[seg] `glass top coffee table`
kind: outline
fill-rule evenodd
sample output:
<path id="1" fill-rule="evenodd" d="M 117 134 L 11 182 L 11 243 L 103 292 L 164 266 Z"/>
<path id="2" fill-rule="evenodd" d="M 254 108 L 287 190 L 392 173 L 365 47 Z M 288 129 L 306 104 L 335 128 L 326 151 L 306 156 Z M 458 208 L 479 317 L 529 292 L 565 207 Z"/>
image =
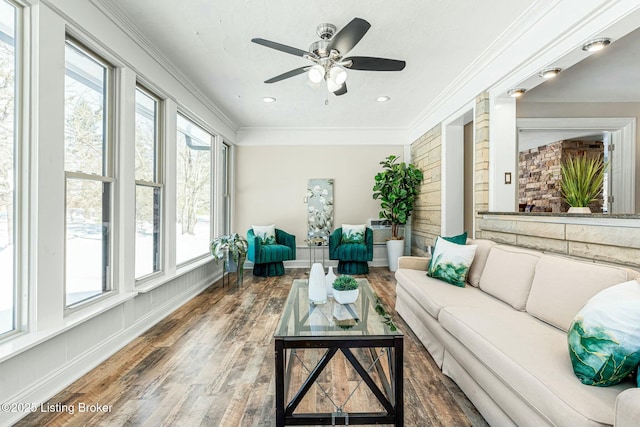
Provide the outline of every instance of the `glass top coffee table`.
<path id="1" fill-rule="evenodd" d="M 403 427 L 403 334 L 399 332 L 382 306 L 367 280 L 360 278 L 358 282 L 360 291 L 357 302 L 342 306 L 329 297 L 327 304 L 315 305 L 309 301 L 307 279 L 294 280 L 275 334 L 276 404 L 276 425 L 338 425 L 393 424 Z"/>

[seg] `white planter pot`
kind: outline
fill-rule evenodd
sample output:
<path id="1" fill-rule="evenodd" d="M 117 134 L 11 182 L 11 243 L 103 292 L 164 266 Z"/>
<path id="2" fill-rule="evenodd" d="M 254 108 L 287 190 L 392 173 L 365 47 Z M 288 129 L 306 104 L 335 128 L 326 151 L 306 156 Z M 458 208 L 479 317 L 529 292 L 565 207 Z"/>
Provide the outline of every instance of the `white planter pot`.
<path id="1" fill-rule="evenodd" d="M 589 207 L 571 207 L 568 209 L 568 213 L 584 214 L 588 214 L 592 212 L 591 211 Z"/>
<path id="2" fill-rule="evenodd" d="M 403 238 L 400 240 L 387 240 L 386 244 L 387 246 L 388 263 L 390 271 L 396 271 L 398 268 L 398 258 L 404 254 L 404 246 L 405 242 Z"/>
<path id="3" fill-rule="evenodd" d="M 359 289 L 343 291 L 341 291 L 334 289 L 333 294 L 335 301 L 341 304 L 349 304 L 353 303 L 357 300 L 359 293 Z"/>

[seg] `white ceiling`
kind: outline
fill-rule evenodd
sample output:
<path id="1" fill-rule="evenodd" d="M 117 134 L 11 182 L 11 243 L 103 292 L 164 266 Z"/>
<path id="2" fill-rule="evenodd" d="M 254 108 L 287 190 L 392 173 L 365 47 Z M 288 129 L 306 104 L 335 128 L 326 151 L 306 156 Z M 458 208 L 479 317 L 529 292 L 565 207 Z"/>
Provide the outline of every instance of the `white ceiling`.
<path id="1" fill-rule="evenodd" d="M 107 0 L 111 7 L 116 7 L 129 25 L 135 27 L 239 128 L 265 127 L 405 128 L 463 72 L 536 0 L 405 0 L 401 1 L 367 0 L 336 1 L 330 0 Z M 402 72 L 373 72 L 350 70 L 348 77 L 348 93 L 340 98 L 328 93 L 325 88 L 313 88 L 307 85 L 305 74 L 269 85 L 263 81 L 292 69 L 311 64 L 304 59 L 251 43 L 251 38 L 260 37 L 305 50 L 318 38 L 314 30 L 319 23 L 328 22 L 340 28 L 356 16 L 371 22 L 372 27 L 350 54 L 360 56 L 374 56 L 405 60 L 408 64 Z M 375 99 L 382 95 L 391 96 L 391 101 L 379 104 Z M 277 102 L 268 104 L 261 101 L 266 96 L 277 97 Z"/>

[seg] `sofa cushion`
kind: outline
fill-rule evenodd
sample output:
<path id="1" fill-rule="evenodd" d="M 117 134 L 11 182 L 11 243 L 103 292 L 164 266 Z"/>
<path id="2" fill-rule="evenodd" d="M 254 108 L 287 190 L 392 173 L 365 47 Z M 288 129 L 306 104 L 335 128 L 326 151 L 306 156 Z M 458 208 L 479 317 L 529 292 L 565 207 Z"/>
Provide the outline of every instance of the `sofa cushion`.
<path id="1" fill-rule="evenodd" d="M 536 263 L 534 279 L 526 306 L 526 311 L 534 316 L 559 328 L 566 332 L 580 309 L 590 298 L 603 289 L 628 280 L 628 269 L 586 262 L 560 257 L 545 255 Z"/>
<path id="2" fill-rule="evenodd" d="M 640 362 L 640 283 L 633 280 L 603 290 L 590 299 L 577 315 L 569 330 L 568 339 L 570 356 L 574 372 L 585 385 L 608 386 L 618 383 L 634 372 Z"/>
<path id="3" fill-rule="evenodd" d="M 509 246 L 497 245 L 491 249 L 480 279 L 479 285 L 482 290 L 507 303 L 518 310 L 524 310 L 532 283 L 536 265 L 542 254 L 538 252 Z"/>
<path id="4" fill-rule="evenodd" d="M 506 305 L 500 308 L 449 306 L 441 310 L 439 316 L 440 324 L 480 360 L 484 363 L 491 372 L 533 408 L 550 420 L 550 424 L 572 426 L 602 424 L 613 424 L 615 399 L 621 391 L 632 386 L 631 382 L 623 383 L 610 387 L 592 387 L 582 384 L 573 374 L 566 344 L 566 334 L 558 329 L 539 321 L 526 313 L 514 310 Z"/>
<path id="5" fill-rule="evenodd" d="M 491 250 L 496 244 L 495 242 L 485 239 L 467 239 L 467 244 L 472 245 L 476 245 L 477 247 L 473 263 L 471 265 L 468 276 L 468 283 L 473 286 L 478 287 L 482 273 L 484 269 L 489 254 Z"/>
<path id="6" fill-rule="evenodd" d="M 476 246 L 472 245 L 458 244 L 452 243 L 438 236 L 427 274 L 430 277 L 436 278 L 459 287 L 464 287 L 466 282 L 469 269 L 475 254 Z"/>
<path id="7" fill-rule="evenodd" d="M 366 244 L 348 243 L 343 243 L 336 247 L 334 255 L 336 259 L 343 261 L 366 261 L 368 258 L 368 253 Z"/>
<path id="8" fill-rule="evenodd" d="M 472 287 L 467 287 L 463 288 L 449 285 L 445 282 L 425 276 L 425 271 L 408 269 L 398 269 L 395 274 L 398 288 L 404 288 L 407 294 L 412 296 L 428 314 L 435 318 L 437 318 L 442 308 L 450 305 L 477 306 L 487 307 L 488 309 L 495 308 L 506 307 L 505 304 L 476 288 Z"/>

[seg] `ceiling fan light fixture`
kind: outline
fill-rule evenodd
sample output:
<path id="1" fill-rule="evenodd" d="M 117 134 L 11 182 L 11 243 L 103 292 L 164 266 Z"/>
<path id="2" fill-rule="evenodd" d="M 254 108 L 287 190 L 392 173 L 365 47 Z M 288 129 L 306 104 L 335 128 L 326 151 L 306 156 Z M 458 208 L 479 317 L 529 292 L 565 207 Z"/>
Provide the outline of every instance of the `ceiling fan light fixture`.
<path id="1" fill-rule="evenodd" d="M 332 78 L 328 78 L 330 79 L 327 79 L 327 87 L 329 91 L 333 93 L 334 92 L 338 91 L 342 86 L 342 84 L 337 84 Z"/>
<path id="2" fill-rule="evenodd" d="M 539 76 L 545 79 L 549 79 L 554 77 L 559 74 L 562 70 L 561 68 L 545 68 L 539 72 Z"/>
<path id="3" fill-rule="evenodd" d="M 318 64 L 316 64 L 309 69 L 308 73 L 308 77 L 311 82 L 315 83 L 319 83 L 324 79 L 325 73 L 325 68 Z"/>
<path id="4" fill-rule="evenodd" d="M 329 74 L 330 78 L 337 84 L 341 86 L 341 85 L 345 83 L 347 78 L 347 74 L 346 70 L 342 67 L 338 65 L 335 65 L 331 67 Z"/>
<path id="5" fill-rule="evenodd" d="M 590 41 L 586 43 L 582 46 L 582 50 L 589 52 L 595 52 L 601 50 L 612 42 L 609 38 L 599 38 Z"/>
<path id="6" fill-rule="evenodd" d="M 387 102 L 391 99 L 390 98 L 389 96 L 380 96 L 375 100 L 378 102 L 384 103 L 382 102 Z"/>
<path id="7" fill-rule="evenodd" d="M 263 102 L 267 103 L 271 103 L 276 102 L 276 98 L 274 97 L 264 97 L 263 100 Z"/>
<path id="8" fill-rule="evenodd" d="M 524 88 L 514 88 L 516 89 L 511 89 L 507 91 L 508 96 L 512 97 L 517 98 L 523 95 L 526 91 L 526 89 Z"/>

